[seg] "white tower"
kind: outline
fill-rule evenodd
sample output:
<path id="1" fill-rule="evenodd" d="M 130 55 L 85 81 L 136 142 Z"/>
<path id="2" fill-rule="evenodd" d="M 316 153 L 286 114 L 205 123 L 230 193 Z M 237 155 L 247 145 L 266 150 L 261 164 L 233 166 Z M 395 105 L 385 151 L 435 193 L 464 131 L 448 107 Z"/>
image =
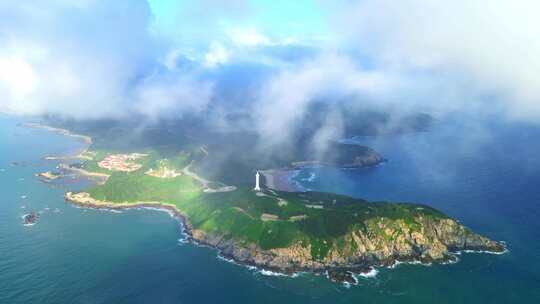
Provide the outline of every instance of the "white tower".
<path id="1" fill-rule="evenodd" d="M 257 170 L 255 177 L 256 175 L 256 181 L 254 191 L 261 191 L 259 180 L 260 179 L 260 175 L 258 171 Z"/>

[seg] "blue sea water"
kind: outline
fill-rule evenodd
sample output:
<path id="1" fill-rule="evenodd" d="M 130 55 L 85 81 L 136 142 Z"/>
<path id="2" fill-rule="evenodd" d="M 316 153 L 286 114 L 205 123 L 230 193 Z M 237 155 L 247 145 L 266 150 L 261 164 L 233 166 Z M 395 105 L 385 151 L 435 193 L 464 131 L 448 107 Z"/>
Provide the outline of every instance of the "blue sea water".
<path id="1" fill-rule="evenodd" d="M 64 190 L 86 187 L 88 183 L 79 180 L 53 185 L 43 183 L 34 177 L 35 173 L 53 169 L 58 163 L 42 160 L 43 156 L 69 153 L 80 148 L 83 143 L 43 130 L 20 127 L 21 119 L 7 116 L 0 117 L 0 303 L 540 303 L 540 129 L 532 126 L 513 124 L 482 125 L 472 124 L 442 124 L 425 133 L 379 138 L 356 138 L 357 142 L 368 144 L 383 154 L 390 161 L 378 167 L 364 170 L 311 169 L 302 171 L 295 179 L 305 187 L 316 190 L 332 191 L 369 199 L 420 202 L 436 207 L 477 231 L 495 239 L 507 242 L 510 251 L 503 255 L 477 254 L 462 254 L 458 264 L 425 266 L 419 265 L 399 265 L 393 269 L 380 268 L 375 278 L 360 278 L 360 285 L 348 288 L 314 275 L 303 274 L 295 278 L 264 275 L 256 271 L 218 259 L 214 250 L 182 243 L 179 223 L 163 212 L 144 210 L 132 210 L 119 213 L 75 208 L 63 202 Z M 35 226 L 22 226 L 21 216 L 30 211 L 43 212 Z M 21 164 L 12 166 L 13 160 Z"/>

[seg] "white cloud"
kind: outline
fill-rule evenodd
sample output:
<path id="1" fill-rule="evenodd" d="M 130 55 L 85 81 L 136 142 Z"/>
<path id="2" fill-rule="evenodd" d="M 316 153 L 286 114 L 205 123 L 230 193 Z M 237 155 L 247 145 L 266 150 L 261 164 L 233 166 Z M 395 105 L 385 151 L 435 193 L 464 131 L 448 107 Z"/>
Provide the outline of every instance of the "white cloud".
<path id="1" fill-rule="evenodd" d="M 231 29 L 226 31 L 230 38 L 232 42 L 238 45 L 243 46 L 261 46 L 274 44 L 271 39 L 259 32 L 254 28 L 237 28 Z"/>
<path id="2" fill-rule="evenodd" d="M 196 71 L 177 70 L 176 61 L 180 55 L 179 51 L 170 51 L 161 64 L 159 59 L 166 51 L 149 33 L 150 13 L 147 2 L 122 0 L 112 2 L 103 0 L 69 1 L 50 0 L 31 2 L 12 2 L 10 8 L 3 10 L 5 2 L 0 3 L 0 110 L 29 115 L 56 114 L 79 118 L 118 118 L 127 117 L 134 112 L 145 114 L 144 108 L 148 106 L 148 116 L 154 118 L 160 115 L 172 116 L 203 107 L 209 102 L 211 85 L 197 80 Z M 153 79 L 164 79 L 165 83 L 157 84 Z M 163 64 L 168 70 L 162 69 Z"/>
<path id="3" fill-rule="evenodd" d="M 540 78 L 536 74 L 540 67 L 540 21 L 535 15 L 540 7 L 537 1 L 481 0 L 460 0 L 441 2 L 417 0 L 375 0 L 349 1 L 339 10 L 333 5 L 336 15 L 335 35 L 345 33 L 342 39 L 323 39 L 314 41 L 307 37 L 270 36 L 249 24 L 249 6 L 242 0 L 220 5 L 207 14 L 209 1 L 192 3 L 193 8 L 179 12 L 179 16 L 190 17 L 189 27 L 177 26 L 172 41 L 157 41 L 150 27 L 153 18 L 145 1 L 65 0 L 42 1 L 0 1 L 0 108 L 27 114 L 57 113 L 78 117 L 121 117 L 134 111 L 142 113 L 147 106 L 150 118 L 203 109 L 216 94 L 212 91 L 219 86 L 199 79 L 199 73 L 220 77 L 214 68 L 233 64 L 260 65 L 276 74 L 267 82 L 259 82 L 252 87 L 263 87 L 260 97 L 253 106 L 259 131 L 265 135 L 289 133 L 314 99 L 334 100 L 358 95 L 380 103 L 399 103 L 403 106 L 448 111 L 461 108 L 481 109 L 474 99 L 484 94 L 512 101 L 503 104 L 514 116 L 528 116 L 534 120 L 540 116 Z M 337 40 L 343 42 L 341 51 L 353 49 L 357 58 L 334 50 Z M 229 11 L 246 27 L 227 27 L 234 18 L 227 16 Z M 368 61 L 369 71 L 356 64 L 358 57 Z M 234 96 L 243 96 L 242 86 L 226 88 L 235 92 Z M 192 63 L 183 65 L 177 63 L 184 58 Z"/>
<path id="4" fill-rule="evenodd" d="M 171 76 L 167 77 L 159 76 L 153 76 L 148 78 L 138 87 L 134 101 L 136 111 L 145 116 L 153 120 L 157 120 L 161 118 L 178 118 L 184 112 L 195 113 L 202 111 L 206 108 L 212 97 L 213 91 L 213 85 L 208 82 L 201 82 L 187 76 Z"/>
<path id="5" fill-rule="evenodd" d="M 329 102 L 336 102 L 345 97 L 385 98 L 394 89 L 398 89 L 399 81 L 391 73 L 376 72 L 363 70 L 346 57 L 334 54 L 324 54 L 299 66 L 294 66 L 284 70 L 268 81 L 261 92 L 260 98 L 253 108 L 257 123 L 257 129 L 268 146 L 284 143 L 290 140 L 289 135 L 298 127 L 298 123 L 305 114 L 309 106 L 315 101 L 325 100 Z"/>
<path id="6" fill-rule="evenodd" d="M 19 101 L 29 96 L 35 89 L 37 81 L 35 74 L 31 65 L 29 64 L 22 58 L 13 56 L 7 57 L 0 57 L 0 84 L 3 90 L 7 91 L 7 98 L 15 101 Z"/>
<path id="7" fill-rule="evenodd" d="M 66 52 L 55 47 L 42 42 L 36 42 L 28 43 L 17 39 L 9 42 L 14 47 L 6 46 L 0 53 L 0 92 L 2 97 L 0 101 L 4 110 L 20 114 L 33 115 L 49 113 L 63 114 L 78 117 L 118 116 L 118 111 L 111 110 L 122 101 L 119 94 L 125 83 L 123 72 L 108 70 L 114 66 L 107 66 L 99 62 L 99 58 L 89 58 L 85 55 Z"/>
<path id="8" fill-rule="evenodd" d="M 217 42 L 212 42 L 214 43 L 211 43 L 208 51 L 205 55 L 204 60 L 204 65 L 209 68 L 213 68 L 220 65 L 224 64 L 228 62 L 230 56 L 229 52 L 222 44 Z"/>
<path id="9" fill-rule="evenodd" d="M 162 61 L 162 63 L 167 69 L 172 71 L 176 69 L 177 67 L 177 63 L 178 59 L 182 56 L 182 53 L 180 49 L 174 48 L 170 50 L 166 53 L 166 54 Z"/>
<path id="10" fill-rule="evenodd" d="M 535 119 L 540 116 L 540 78 L 537 74 L 540 69 L 540 19 L 536 17 L 540 8 L 540 2 L 533 0 L 514 1 L 510 0 L 495 0 L 491 1 L 475 0 L 437 1 L 409 0 L 397 1 L 387 0 L 363 0 L 336 15 L 341 25 L 340 29 L 347 33 L 347 42 L 355 44 L 362 53 L 367 53 L 380 65 L 403 71 L 413 70 L 430 73 L 432 78 L 442 81 L 458 83 L 464 79 L 466 83 L 461 89 L 475 88 L 486 94 L 496 95 L 498 100 L 506 100 L 506 105 L 511 114 Z"/>
<path id="11" fill-rule="evenodd" d="M 328 114 L 324 123 L 321 128 L 317 130 L 313 136 L 311 143 L 311 147 L 313 150 L 316 159 L 322 159 L 328 156 L 327 153 L 328 146 L 329 141 L 343 138 L 345 129 L 345 127 L 342 115 L 339 111 L 335 110 Z"/>

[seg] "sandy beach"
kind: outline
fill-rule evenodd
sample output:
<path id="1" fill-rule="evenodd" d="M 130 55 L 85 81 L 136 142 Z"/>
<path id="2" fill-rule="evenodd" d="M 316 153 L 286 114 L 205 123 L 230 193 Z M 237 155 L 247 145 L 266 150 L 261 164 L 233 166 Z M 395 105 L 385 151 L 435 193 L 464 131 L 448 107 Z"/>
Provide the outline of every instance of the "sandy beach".
<path id="1" fill-rule="evenodd" d="M 301 191 L 291 180 L 293 176 L 297 173 L 297 170 L 285 169 L 272 169 L 260 171 L 264 178 L 264 183 L 266 187 L 277 191 L 296 192 Z"/>
<path id="2" fill-rule="evenodd" d="M 46 130 L 58 133 L 62 135 L 77 138 L 82 139 L 86 144 L 91 145 L 93 141 L 91 137 L 85 135 L 75 134 L 66 129 L 58 128 L 45 125 L 38 123 L 27 123 L 23 125 L 27 127 L 46 129 L 44 130 Z"/>
<path id="3" fill-rule="evenodd" d="M 91 146 L 93 142 L 91 137 L 89 136 L 78 134 L 73 133 L 66 129 L 58 128 L 45 125 L 38 123 L 26 123 L 22 126 L 33 128 L 38 128 L 57 133 L 61 135 L 70 137 L 82 140 L 85 144 L 85 147 L 80 150 L 73 155 L 59 156 L 47 156 L 43 159 L 50 160 L 58 160 L 77 159 L 75 158 L 82 159 L 87 159 L 88 157 L 83 154 L 88 151 L 89 147 Z"/>

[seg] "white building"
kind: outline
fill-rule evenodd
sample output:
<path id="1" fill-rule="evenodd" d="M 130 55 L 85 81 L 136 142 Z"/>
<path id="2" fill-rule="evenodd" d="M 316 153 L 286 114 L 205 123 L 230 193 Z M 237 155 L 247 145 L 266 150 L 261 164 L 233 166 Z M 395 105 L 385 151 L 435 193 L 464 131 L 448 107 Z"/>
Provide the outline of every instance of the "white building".
<path id="1" fill-rule="evenodd" d="M 260 174 L 257 170 L 255 177 L 256 177 L 255 188 L 254 186 L 254 191 L 261 191 L 260 184 Z"/>

